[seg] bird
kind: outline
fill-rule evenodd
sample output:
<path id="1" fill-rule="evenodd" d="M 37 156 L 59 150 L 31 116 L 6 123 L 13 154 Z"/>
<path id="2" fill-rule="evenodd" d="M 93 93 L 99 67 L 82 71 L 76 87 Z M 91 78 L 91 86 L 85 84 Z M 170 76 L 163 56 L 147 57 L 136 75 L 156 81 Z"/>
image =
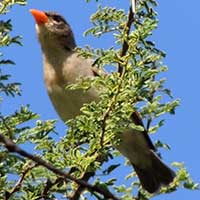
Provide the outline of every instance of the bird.
<path id="1" fill-rule="evenodd" d="M 49 97 L 57 113 L 64 122 L 77 116 L 82 112 L 80 110 L 84 103 L 89 103 L 93 101 L 98 101 L 99 97 L 99 93 L 96 88 L 92 88 L 86 91 L 80 89 L 74 90 L 66 89 L 66 86 L 76 83 L 80 77 L 94 78 L 98 75 L 98 71 L 92 65 L 92 60 L 84 58 L 78 55 L 75 48 L 77 47 L 74 35 L 70 26 L 63 16 L 55 12 L 47 11 L 48 12 L 35 9 L 31 9 L 30 11 L 34 18 L 36 23 L 36 32 L 41 47 L 43 60 L 43 65 L 44 79 Z M 168 186 L 174 179 L 176 175 L 174 171 L 163 162 L 157 154 L 154 146 L 147 132 L 148 131 L 139 131 L 130 128 L 130 129 L 120 134 L 120 142 L 115 148 L 130 161 L 138 177 L 143 189 L 144 189 L 150 193 L 155 193 L 159 191 L 162 186 Z M 136 125 L 143 125 L 140 115 L 136 112 L 134 112 L 131 117 L 133 121 Z"/>

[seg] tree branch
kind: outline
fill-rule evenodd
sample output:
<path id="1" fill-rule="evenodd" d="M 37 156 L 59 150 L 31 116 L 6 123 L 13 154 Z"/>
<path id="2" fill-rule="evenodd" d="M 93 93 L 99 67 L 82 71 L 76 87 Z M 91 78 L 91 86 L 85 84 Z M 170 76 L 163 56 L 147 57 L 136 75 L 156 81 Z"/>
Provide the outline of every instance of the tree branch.
<path id="1" fill-rule="evenodd" d="M 83 185 L 79 185 L 75 191 L 72 195 L 72 196 L 68 198 L 71 200 L 79 200 L 80 198 L 81 193 L 86 189 Z M 81 180 L 88 182 L 91 177 L 95 176 L 95 171 L 91 171 L 89 172 L 85 172 L 82 177 Z M 95 161 L 100 163 L 101 166 L 103 164 L 105 160 L 104 156 L 103 156 L 100 154 L 96 159 Z M 72 173 L 77 170 L 73 168 L 71 168 L 70 173 Z M 91 155 L 92 157 L 92 154 Z"/>
<path id="2" fill-rule="evenodd" d="M 69 196 L 69 200 L 78 200 L 79 199 L 81 194 L 85 189 L 85 187 L 81 185 L 80 184 L 74 193 L 70 198 Z M 95 172 L 86 172 L 81 179 L 82 180 L 88 182 L 90 178 L 94 176 L 95 174 Z"/>
<path id="3" fill-rule="evenodd" d="M 132 4 L 129 9 L 128 21 L 127 22 L 125 27 L 126 29 L 125 35 L 126 35 L 128 36 L 130 32 L 131 28 L 131 25 L 134 20 L 134 15 L 132 7 Z M 122 46 L 122 49 L 120 55 L 122 57 L 125 55 L 128 50 L 128 44 L 126 40 L 124 40 L 124 42 Z M 120 76 L 123 72 L 123 67 L 119 64 L 118 69 L 119 74 L 120 72 Z"/>
<path id="4" fill-rule="evenodd" d="M 9 192 L 6 192 L 5 199 L 6 200 L 8 200 L 14 193 L 19 191 L 24 180 L 27 173 L 32 169 L 38 165 L 35 163 L 33 164 L 28 166 L 22 174 L 22 175 L 15 185 L 13 189 Z"/>
<path id="5" fill-rule="evenodd" d="M 41 197 L 38 198 L 38 200 L 42 199 L 46 199 L 48 194 L 48 193 L 53 186 L 63 181 L 64 181 L 63 177 L 58 177 L 54 182 L 50 182 L 52 181 L 48 179 L 45 186 L 43 191 Z"/>
<path id="6" fill-rule="evenodd" d="M 69 174 L 64 172 L 61 170 L 55 167 L 51 164 L 40 158 L 29 153 L 25 151 L 19 147 L 11 140 L 5 137 L 4 135 L 0 134 L 0 142 L 3 143 L 8 150 L 9 152 L 13 152 L 18 154 L 22 156 L 30 159 L 39 165 L 40 165 L 46 168 L 56 174 L 66 179 L 73 181 L 78 184 L 83 186 L 89 190 L 92 191 L 94 191 L 104 196 L 104 198 L 109 199 L 115 200 L 119 200 L 118 198 L 114 196 L 111 192 L 100 187 L 93 185 L 90 184 L 83 180 L 79 179 L 77 179 Z"/>

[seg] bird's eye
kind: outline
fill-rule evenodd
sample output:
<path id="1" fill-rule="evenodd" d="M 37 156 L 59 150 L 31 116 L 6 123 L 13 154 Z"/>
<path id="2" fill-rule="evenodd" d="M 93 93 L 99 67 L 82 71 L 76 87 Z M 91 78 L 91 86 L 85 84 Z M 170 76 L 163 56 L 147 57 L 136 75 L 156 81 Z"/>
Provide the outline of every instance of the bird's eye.
<path id="1" fill-rule="evenodd" d="M 59 23 L 63 22 L 62 21 L 62 18 L 61 20 L 60 16 L 53 16 L 52 18 L 54 22 Z"/>

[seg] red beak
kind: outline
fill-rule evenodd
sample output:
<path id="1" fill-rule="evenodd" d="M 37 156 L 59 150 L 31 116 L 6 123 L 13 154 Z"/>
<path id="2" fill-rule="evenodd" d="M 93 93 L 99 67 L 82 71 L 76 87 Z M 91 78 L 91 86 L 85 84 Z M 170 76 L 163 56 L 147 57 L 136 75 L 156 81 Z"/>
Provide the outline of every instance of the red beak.
<path id="1" fill-rule="evenodd" d="M 31 14 L 32 14 L 35 19 L 36 23 L 39 25 L 46 23 L 48 20 L 48 16 L 42 11 L 41 11 L 34 9 L 30 9 Z"/>

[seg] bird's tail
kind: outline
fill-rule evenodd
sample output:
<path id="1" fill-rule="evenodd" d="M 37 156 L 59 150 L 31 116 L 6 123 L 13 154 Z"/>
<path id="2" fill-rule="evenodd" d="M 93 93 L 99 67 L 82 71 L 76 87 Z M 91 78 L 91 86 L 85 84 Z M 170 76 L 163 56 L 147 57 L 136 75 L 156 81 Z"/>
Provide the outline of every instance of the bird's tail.
<path id="1" fill-rule="evenodd" d="M 162 162 L 158 156 L 152 151 L 151 150 L 150 158 L 152 165 L 146 169 L 142 169 L 138 166 L 135 166 L 133 163 L 133 166 L 136 172 L 141 183 L 142 187 L 150 193 L 154 193 L 158 191 L 159 190 L 161 186 L 166 186 L 170 184 L 172 182 L 176 175 L 174 171 L 172 170 Z"/>

